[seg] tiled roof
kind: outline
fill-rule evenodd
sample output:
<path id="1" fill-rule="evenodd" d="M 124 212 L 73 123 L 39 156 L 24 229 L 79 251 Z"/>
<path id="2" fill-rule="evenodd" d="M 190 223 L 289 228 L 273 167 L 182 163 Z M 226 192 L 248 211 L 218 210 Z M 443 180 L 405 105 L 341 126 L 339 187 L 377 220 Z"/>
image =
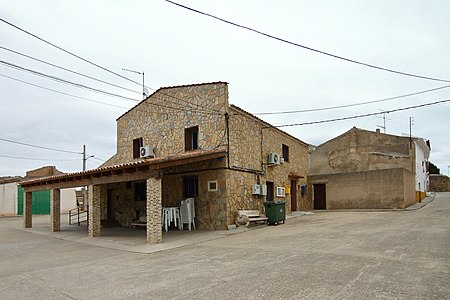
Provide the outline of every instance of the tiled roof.
<path id="1" fill-rule="evenodd" d="M 4 184 L 18 182 L 22 180 L 22 177 L 20 176 L 10 176 L 6 177 L 0 177 L 0 184 Z"/>
<path id="2" fill-rule="evenodd" d="M 181 154 L 169 156 L 153 158 L 148 158 L 138 161 L 125 163 L 106 167 L 89 170 L 81 172 L 68 173 L 59 175 L 51 176 L 36 179 L 26 180 L 19 183 L 23 186 L 33 185 L 33 184 L 66 179 L 71 178 L 84 176 L 97 175 L 114 171 L 133 168 L 135 167 L 137 168 L 143 166 L 149 166 L 162 164 L 170 162 L 181 161 L 187 161 L 187 163 L 189 159 L 218 155 L 216 156 L 225 155 L 225 149 L 215 149 L 211 150 L 199 150 L 187 152 Z"/>

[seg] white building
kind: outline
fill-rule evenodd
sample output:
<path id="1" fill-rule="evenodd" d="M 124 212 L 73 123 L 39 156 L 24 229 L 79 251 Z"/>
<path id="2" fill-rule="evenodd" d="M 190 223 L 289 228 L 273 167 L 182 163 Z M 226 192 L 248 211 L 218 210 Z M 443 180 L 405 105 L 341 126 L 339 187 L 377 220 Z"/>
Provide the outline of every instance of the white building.
<path id="1" fill-rule="evenodd" d="M 414 138 L 415 150 L 415 159 L 416 157 L 415 165 L 416 181 L 415 185 L 416 195 L 416 201 L 420 201 L 425 198 L 426 194 L 429 190 L 429 159 L 431 148 L 429 141 L 421 138 Z"/>
<path id="2" fill-rule="evenodd" d="M 18 209 L 18 183 L 23 179 L 20 177 L 4 177 L 0 179 L 0 216 L 10 216 L 17 215 Z"/>

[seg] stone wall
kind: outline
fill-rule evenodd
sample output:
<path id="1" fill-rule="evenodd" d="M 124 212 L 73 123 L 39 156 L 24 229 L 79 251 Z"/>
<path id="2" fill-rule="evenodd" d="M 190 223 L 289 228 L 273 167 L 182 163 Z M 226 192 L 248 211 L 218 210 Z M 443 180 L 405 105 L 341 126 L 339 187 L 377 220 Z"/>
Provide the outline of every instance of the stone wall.
<path id="1" fill-rule="evenodd" d="M 336 173 L 357 172 L 373 170 L 397 168 L 402 168 L 415 172 L 414 149 L 410 148 L 410 141 L 408 137 L 404 137 L 391 135 L 359 129 L 355 127 L 349 131 L 317 147 L 311 154 L 311 164 L 310 175 L 332 174 Z"/>
<path id="2" fill-rule="evenodd" d="M 155 156 L 160 157 L 174 155 L 185 152 L 185 129 L 195 126 L 199 126 L 199 149 L 209 150 L 226 145 L 226 134 L 225 114 L 228 110 L 228 87 L 226 83 L 220 83 L 203 84 L 165 88 L 160 89 L 125 114 L 117 119 L 117 152 L 113 159 L 108 161 L 108 165 L 124 163 L 140 159 L 133 159 L 133 139 L 143 138 L 143 145 L 150 145 L 155 147 Z"/>
<path id="3" fill-rule="evenodd" d="M 257 183 L 264 184 L 268 181 L 273 182 L 275 187 L 284 187 L 289 190 L 292 178 L 296 180 L 296 184 L 293 188 L 297 189 L 297 207 L 291 208 L 290 193 L 283 197 L 276 197 L 273 199 L 286 201 L 286 212 L 289 213 L 293 210 L 299 210 L 303 208 L 302 204 L 306 198 L 302 197 L 298 187 L 306 183 L 308 160 L 308 151 L 309 145 L 270 125 L 238 108 L 231 105 L 230 114 L 230 165 L 231 169 L 228 173 L 228 218 L 228 224 L 233 223 L 238 209 L 259 209 L 262 213 L 266 196 L 252 195 L 252 186 Z M 272 152 L 282 155 L 282 144 L 289 146 L 289 159 L 282 164 L 276 165 L 268 165 L 268 154 Z"/>
<path id="4" fill-rule="evenodd" d="M 313 202 L 313 185 L 321 183 L 326 184 L 326 205 L 327 209 L 366 209 L 375 208 L 379 209 L 394 208 L 405 208 L 415 203 L 415 193 L 414 188 L 415 182 L 413 173 L 405 169 L 391 169 L 337 174 L 319 175 L 313 175 L 308 177 L 309 185 L 309 201 Z"/>
<path id="5" fill-rule="evenodd" d="M 437 192 L 450 192 L 450 178 L 444 175 L 436 174 L 430 174 L 430 191 Z"/>

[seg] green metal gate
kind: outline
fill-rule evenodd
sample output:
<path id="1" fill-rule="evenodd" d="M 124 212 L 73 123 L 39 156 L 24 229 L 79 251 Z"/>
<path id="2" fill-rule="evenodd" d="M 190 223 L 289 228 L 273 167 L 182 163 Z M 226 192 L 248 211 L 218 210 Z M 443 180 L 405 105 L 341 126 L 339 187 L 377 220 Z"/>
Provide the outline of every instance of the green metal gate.
<path id="1" fill-rule="evenodd" d="M 32 214 L 50 214 L 50 191 L 46 190 L 48 191 L 44 191 L 34 192 L 32 194 Z M 19 215 L 23 215 L 23 188 L 20 186 L 18 186 L 18 210 L 17 214 Z"/>

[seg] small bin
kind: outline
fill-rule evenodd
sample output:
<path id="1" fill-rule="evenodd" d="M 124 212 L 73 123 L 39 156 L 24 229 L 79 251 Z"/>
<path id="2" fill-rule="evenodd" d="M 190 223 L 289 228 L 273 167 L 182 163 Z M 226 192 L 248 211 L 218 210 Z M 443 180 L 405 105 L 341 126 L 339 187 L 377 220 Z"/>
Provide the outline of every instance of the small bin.
<path id="1" fill-rule="evenodd" d="M 286 216 L 285 209 L 285 201 L 270 201 L 265 203 L 265 209 L 266 215 L 268 219 L 268 224 L 272 224 L 277 225 L 281 222 L 285 223 Z"/>

